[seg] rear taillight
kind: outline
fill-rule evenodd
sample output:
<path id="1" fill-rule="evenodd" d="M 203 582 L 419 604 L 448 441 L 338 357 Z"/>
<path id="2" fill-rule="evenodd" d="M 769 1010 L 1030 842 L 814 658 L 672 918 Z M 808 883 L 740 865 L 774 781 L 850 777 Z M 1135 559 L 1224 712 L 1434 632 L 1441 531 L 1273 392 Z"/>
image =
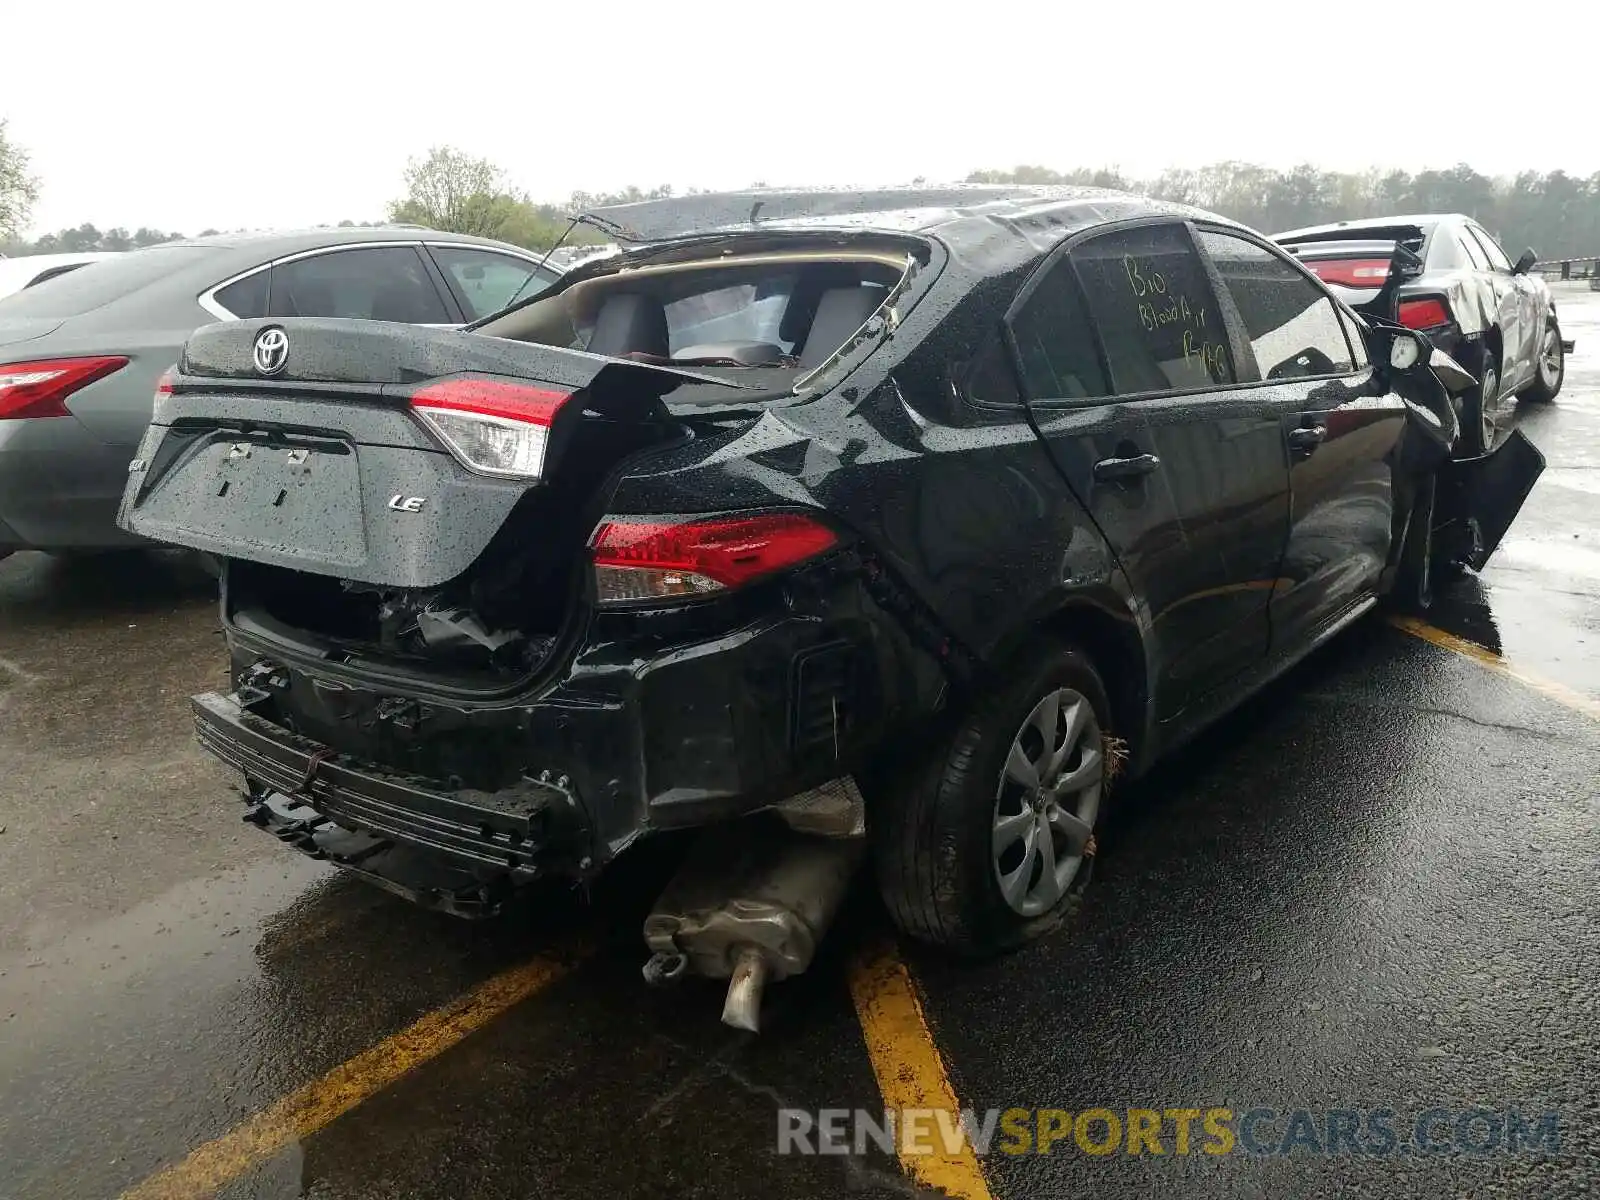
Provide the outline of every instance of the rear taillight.
<path id="1" fill-rule="evenodd" d="M 38 360 L 0 365 L 0 420 L 71 416 L 64 401 L 81 388 L 122 368 L 130 360 L 117 356 Z"/>
<path id="2" fill-rule="evenodd" d="M 1451 321 L 1450 312 L 1442 300 L 1434 298 L 1403 301 L 1398 307 L 1397 318 L 1400 324 L 1413 329 L 1428 329 L 1447 324 Z"/>
<path id="3" fill-rule="evenodd" d="M 1362 259 L 1342 260 L 1311 261 L 1304 263 L 1317 277 L 1327 283 L 1353 287 L 1374 288 L 1381 287 L 1388 277 L 1391 263 L 1389 259 Z"/>
<path id="4" fill-rule="evenodd" d="M 603 603 L 698 597 L 729 590 L 808 560 L 838 545 L 838 536 L 827 526 L 805 514 L 786 513 L 678 521 L 614 517 L 601 522 L 590 541 L 598 600 Z"/>
<path id="5" fill-rule="evenodd" d="M 174 378 L 177 371 L 176 364 L 163 372 L 158 380 L 155 392 L 155 399 L 159 400 L 164 397 L 169 396 L 173 393 Z"/>
<path id="6" fill-rule="evenodd" d="M 438 436 L 464 465 L 483 474 L 532 480 L 541 478 L 552 421 L 571 393 L 529 385 L 482 379 L 448 379 L 429 384 L 413 392 L 411 404 L 420 419 Z"/>

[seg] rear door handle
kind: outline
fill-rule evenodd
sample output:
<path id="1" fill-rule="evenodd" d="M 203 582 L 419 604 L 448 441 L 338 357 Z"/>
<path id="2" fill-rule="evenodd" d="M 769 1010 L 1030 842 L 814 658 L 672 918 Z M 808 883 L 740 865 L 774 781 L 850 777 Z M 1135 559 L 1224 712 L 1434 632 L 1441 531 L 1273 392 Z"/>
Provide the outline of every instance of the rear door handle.
<path id="1" fill-rule="evenodd" d="M 1127 457 L 1114 457 L 1097 461 L 1093 467 L 1093 479 L 1098 482 L 1108 482 L 1132 479 L 1148 475 L 1159 469 L 1160 461 L 1158 456 L 1148 453 Z"/>
<path id="2" fill-rule="evenodd" d="M 1327 433 L 1326 427 L 1322 425 L 1293 428 L 1288 434 L 1288 443 L 1291 449 L 1305 455 L 1309 455 L 1325 440 Z"/>

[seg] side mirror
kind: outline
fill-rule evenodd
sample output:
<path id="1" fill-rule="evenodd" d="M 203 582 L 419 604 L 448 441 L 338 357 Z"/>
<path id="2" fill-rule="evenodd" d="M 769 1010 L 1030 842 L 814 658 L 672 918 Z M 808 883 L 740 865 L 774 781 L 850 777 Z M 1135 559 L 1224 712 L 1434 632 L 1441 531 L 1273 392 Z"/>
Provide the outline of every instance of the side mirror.
<path id="1" fill-rule="evenodd" d="M 1537 256 L 1531 248 L 1525 250 L 1516 262 L 1513 268 L 1513 274 L 1524 275 L 1529 273 L 1537 262 Z"/>
<path id="2" fill-rule="evenodd" d="M 1408 371 L 1427 361 L 1430 355 L 1431 347 L 1426 338 L 1414 332 L 1406 331 L 1396 331 L 1391 339 L 1389 355 L 1390 366 L 1393 370 L 1401 372 Z"/>

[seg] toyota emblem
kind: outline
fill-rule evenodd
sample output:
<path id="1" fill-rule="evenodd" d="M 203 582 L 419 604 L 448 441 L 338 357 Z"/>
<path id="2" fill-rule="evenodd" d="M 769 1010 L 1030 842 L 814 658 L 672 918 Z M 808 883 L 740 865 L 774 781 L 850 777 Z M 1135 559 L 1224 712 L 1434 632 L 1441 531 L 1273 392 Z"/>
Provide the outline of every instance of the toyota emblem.
<path id="1" fill-rule="evenodd" d="M 287 363 L 289 345 L 286 333 L 281 327 L 272 326 L 262 330 L 258 335 L 254 344 L 253 355 L 254 364 L 258 372 L 263 375 L 273 375 L 282 371 Z"/>

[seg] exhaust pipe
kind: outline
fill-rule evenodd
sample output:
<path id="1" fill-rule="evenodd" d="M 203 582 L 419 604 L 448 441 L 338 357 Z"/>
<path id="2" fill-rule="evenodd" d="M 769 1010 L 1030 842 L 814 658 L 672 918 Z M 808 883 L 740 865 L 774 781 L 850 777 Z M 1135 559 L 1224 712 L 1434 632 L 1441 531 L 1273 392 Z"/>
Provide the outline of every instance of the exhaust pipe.
<path id="1" fill-rule="evenodd" d="M 784 806 L 778 806 L 783 822 L 764 817 L 709 828 L 699 839 L 643 924 L 645 941 L 654 954 L 643 970 L 647 982 L 666 983 L 690 972 L 703 977 L 730 980 L 721 1019 L 729 1026 L 757 1033 L 764 990 L 769 980 L 779 980 L 805 972 L 837 911 L 864 851 L 858 794 L 851 783 L 847 789 L 854 811 L 846 815 L 842 806 L 831 837 L 818 817 L 816 803 L 799 806 L 806 816 L 792 821 Z"/>
<path id="2" fill-rule="evenodd" d="M 747 945 L 740 948 L 737 954 L 723 1008 L 722 1019 L 724 1024 L 754 1033 L 759 1031 L 759 1014 L 768 972 L 767 961 L 759 947 Z"/>

